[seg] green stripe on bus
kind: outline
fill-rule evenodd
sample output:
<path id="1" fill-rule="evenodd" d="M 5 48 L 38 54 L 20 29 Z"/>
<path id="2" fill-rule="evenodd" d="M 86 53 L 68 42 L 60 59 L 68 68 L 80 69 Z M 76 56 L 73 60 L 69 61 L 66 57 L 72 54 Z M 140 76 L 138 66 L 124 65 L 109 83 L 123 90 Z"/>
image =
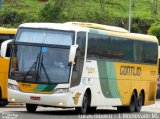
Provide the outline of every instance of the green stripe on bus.
<path id="1" fill-rule="evenodd" d="M 53 85 L 48 85 L 45 89 L 45 91 L 53 91 L 57 85 L 57 84 Z"/>
<path id="2" fill-rule="evenodd" d="M 111 62 L 110 65 L 110 77 L 109 84 L 112 96 L 115 98 L 119 98 L 120 96 L 120 94 L 118 88 L 118 84 L 117 80 L 116 71 L 115 64 Z"/>
<path id="3" fill-rule="evenodd" d="M 115 67 L 114 63 L 103 61 L 97 61 L 98 69 L 99 73 L 100 83 L 103 95 L 107 98 L 117 98 L 121 97 L 119 95 L 118 85 L 116 75 Z"/>
<path id="4" fill-rule="evenodd" d="M 106 61 L 97 61 L 99 75 L 101 88 L 102 92 L 105 97 L 110 98 L 112 97 L 111 94 L 109 86 L 108 78 L 107 67 L 108 67 Z"/>
<path id="5" fill-rule="evenodd" d="M 49 85 L 39 84 L 34 90 L 34 91 L 38 91 L 47 92 L 53 91 L 56 86 L 57 85 Z"/>
<path id="6" fill-rule="evenodd" d="M 41 84 L 37 85 L 37 87 L 33 90 L 36 91 L 43 91 L 46 87 L 46 85 L 42 85 Z"/>

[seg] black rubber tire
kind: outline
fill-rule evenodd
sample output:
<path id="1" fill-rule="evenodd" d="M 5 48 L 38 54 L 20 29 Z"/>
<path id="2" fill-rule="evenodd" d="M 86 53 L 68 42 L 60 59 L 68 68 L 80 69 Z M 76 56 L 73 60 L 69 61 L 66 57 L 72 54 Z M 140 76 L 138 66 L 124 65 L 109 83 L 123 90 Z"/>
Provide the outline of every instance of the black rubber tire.
<path id="1" fill-rule="evenodd" d="M 143 105 L 144 99 L 144 94 L 141 92 L 138 97 L 137 100 L 135 110 L 135 112 L 140 112 Z"/>
<path id="2" fill-rule="evenodd" d="M 32 112 L 32 113 L 36 111 L 37 107 L 37 105 L 35 104 L 26 104 L 26 109 L 28 112 Z"/>
<path id="3" fill-rule="evenodd" d="M 8 101 L 6 100 L 0 100 L 0 107 L 5 107 L 8 103 Z"/>
<path id="4" fill-rule="evenodd" d="M 4 107 L 8 104 L 7 100 L 3 100 L 2 98 L 2 94 L 1 89 L 0 87 L 0 107 Z"/>
<path id="5" fill-rule="evenodd" d="M 133 92 L 131 96 L 131 98 L 130 105 L 126 107 L 127 112 L 130 112 L 131 113 L 135 111 L 135 107 L 136 107 L 137 100 L 135 92 Z"/>
<path id="6" fill-rule="evenodd" d="M 136 104 L 137 100 L 136 99 L 136 95 L 134 91 L 131 96 L 131 98 L 130 105 L 128 106 L 118 106 L 117 108 L 118 112 L 127 112 L 131 113 L 135 111 Z"/>
<path id="7" fill-rule="evenodd" d="M 88 96 L 86 92 L 85 92 L 82 103 L 82 106 L 80 107 L 75 107 L 75 110 L 80 114 L 86 114 L 88 109 L 88 104 L 89 106 L 88 101 Z"/>

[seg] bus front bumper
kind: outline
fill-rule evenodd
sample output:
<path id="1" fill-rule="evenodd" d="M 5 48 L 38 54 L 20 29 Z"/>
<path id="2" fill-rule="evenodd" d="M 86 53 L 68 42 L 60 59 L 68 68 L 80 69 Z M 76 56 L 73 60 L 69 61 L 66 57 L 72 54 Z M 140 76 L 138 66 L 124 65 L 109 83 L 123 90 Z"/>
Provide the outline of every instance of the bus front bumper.
<path id="1" fill-rule="evenodd" d="M 75 107 L 73 99 L 70 92 L 57 94 L 39 94 L 27 93 L 12 89 L 8 88 L 8 100 L 12 102 L 19 102 L 33 104 L 48 106 L 61 107 Z"/>

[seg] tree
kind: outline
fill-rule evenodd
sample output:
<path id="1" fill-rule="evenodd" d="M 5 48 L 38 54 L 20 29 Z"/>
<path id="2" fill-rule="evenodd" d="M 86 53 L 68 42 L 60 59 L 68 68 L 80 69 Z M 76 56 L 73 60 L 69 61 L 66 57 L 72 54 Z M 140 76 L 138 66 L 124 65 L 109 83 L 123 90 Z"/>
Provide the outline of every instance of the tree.
<path id="1" fill-rule="evenodd" d="M 160 42 L 160 23 L 158 21 L 157 23 L 153 23 L 149 29 L 148 28 L 148 33 L 149 35 L 153 35 L 157 37 L 159 40 Z"/>

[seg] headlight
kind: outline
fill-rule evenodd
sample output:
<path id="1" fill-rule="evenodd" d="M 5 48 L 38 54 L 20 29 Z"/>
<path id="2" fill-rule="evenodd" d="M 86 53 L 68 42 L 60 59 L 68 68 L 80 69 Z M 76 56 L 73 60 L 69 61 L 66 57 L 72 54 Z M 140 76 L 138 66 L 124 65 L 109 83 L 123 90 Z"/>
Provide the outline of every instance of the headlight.
<path id="1" fill-rule="evenodd" d="M 15 90 L 19 90 L 18 86 L 17 85 L 8 83 L 8 88 Z"/>
<path id="2" fill-rule="evenodd" d="M 68 92 L 68 88 L 58 88 L 60 89 L 56 89 L 55 88 L 54 93 L 67 93 Z"/>

